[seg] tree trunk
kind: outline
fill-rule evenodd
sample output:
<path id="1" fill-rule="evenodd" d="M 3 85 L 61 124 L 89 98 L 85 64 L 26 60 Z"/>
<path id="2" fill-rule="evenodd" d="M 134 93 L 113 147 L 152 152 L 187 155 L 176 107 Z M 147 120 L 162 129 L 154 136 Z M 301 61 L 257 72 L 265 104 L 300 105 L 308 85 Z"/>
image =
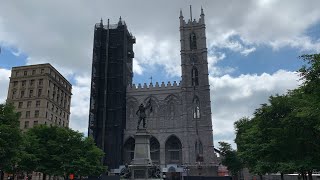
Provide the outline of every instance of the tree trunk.
<path id="1" fill-rule="evenodd" d="M 4 174 L 2 170 L 0 170 L 0 180 L 3 180 Z"/>
<path id="2" fill-rule="evenodd" d="M 306 177 L 305 172 L 301 172 L 301 175 L 303 180 L 307 180 Z"/>
<path id="3" fill-rule="evenodd" d="M 284 175 L 285 174 L 281 173 L 281 180 L 284 180 Z"/>
<path id="4" fill-rule="evenodd" d="M 313 180 L 312 173 L 312 171 L 310 169 L 308 172 L 308 178 L 309 180 Z"/>
<path id="5" fill-rule="evenodd" d="M 43 178 L 41 179 L 46 180 L 46 175 L 47 174 L 43 173 Z"/>
<path id="6" fill-rule="evenodd" d="M 261 175 L 259 175 L 260 179 L 261 180 L 263 180 L 263 176 Z"/>

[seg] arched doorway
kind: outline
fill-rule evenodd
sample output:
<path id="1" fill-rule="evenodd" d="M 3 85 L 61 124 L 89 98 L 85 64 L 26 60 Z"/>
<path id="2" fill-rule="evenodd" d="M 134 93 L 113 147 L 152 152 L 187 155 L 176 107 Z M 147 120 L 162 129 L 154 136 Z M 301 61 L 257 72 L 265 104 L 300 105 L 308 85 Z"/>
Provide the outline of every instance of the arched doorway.
<path id="1" fill-rule="evenodd" d="M 176 136 L 172 135 L 167 140 L 165 144 L 165 156 L 166 164 L 172 164 L 181 165 L 182 163 L 182 145 L 180 141 Z M 179 172 L 176 172 L 176 170 L 174 167 L 170 167 L 168 170 L 167 175 L 167 179 L 170 180 L 180 180 L 181 176 Z"/>

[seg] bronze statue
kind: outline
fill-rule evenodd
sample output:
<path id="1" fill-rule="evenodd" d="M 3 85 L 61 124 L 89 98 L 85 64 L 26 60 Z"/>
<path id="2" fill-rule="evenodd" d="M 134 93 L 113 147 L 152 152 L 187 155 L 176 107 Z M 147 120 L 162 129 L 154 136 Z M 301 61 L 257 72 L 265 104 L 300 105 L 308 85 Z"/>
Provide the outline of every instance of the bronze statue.
<path id="1" fill-rule="evenodd" d="M 137 124 L 137 129 L 139 129 L 139 127 L 142 120 L 143 122 L 143 128 L 146 128 L 146 110 L 149 109 L 150 109 L 150 112 L 152 112 L 151 99 L 149 99 L 149 100 L 146 106 L 145 106 L 141 103 L 138 110 L 137 109 L 136 115 L 140 116 L 139 117 L 138 126 Z"/>

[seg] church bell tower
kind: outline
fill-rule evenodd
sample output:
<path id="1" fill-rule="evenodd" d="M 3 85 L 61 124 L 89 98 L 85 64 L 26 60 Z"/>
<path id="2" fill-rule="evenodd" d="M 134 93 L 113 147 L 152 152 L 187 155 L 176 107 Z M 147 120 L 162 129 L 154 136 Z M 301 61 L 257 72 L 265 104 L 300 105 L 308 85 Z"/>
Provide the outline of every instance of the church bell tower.
<path id="1" fill-rule="evenodd" d="M 214 161 L 212 127 L 210 91 L 207 54 L 206 37 L 205 29 L 206 29 L 203 9 L 201 8 L 200 18 L 197 20 L 192 18 L 192 11 L 190 5 L 190 18 L 186 22 L 180 9 L 180 32 L 181 54 L 182 83 L 181 86 L 184 100 L 183 115 L 183 119 L 185 119 L 185 125 L 189 131 L 188 134 L 191 135 L 188 143 L 189 149 L 189 156 L 188 163 L 204 163 L 206 164 Z"/>

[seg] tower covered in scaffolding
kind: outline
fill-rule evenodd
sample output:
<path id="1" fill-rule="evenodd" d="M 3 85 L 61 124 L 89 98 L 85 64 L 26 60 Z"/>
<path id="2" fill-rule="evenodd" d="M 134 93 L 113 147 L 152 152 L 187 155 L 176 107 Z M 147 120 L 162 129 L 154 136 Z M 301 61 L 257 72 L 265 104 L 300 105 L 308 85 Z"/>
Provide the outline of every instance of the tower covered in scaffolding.
<path id="1" fill-rule="evenodd" d="M 93 137 L 97 146 L 103 150 L 105 154 L 103 162 L 110 169 L 118 168 L 123 163 L 122 152 L 124 130 L 126 126 L 126 91 L 127 85 L 132 83 L 132 61 L 134 56 L 133 45 L 135 43 L 135 39 L 129 31 L 124 21 L 122 21 L 120 16 L 119 22 L 116 24 L 110 24 L 109 21 L 104 26 L 102 18 L 100 23 L 95 24 L 94 29 L 93 55 L 92 60 L 91 91 L 90 98 L 89 125 L 88 134 Z"/>

